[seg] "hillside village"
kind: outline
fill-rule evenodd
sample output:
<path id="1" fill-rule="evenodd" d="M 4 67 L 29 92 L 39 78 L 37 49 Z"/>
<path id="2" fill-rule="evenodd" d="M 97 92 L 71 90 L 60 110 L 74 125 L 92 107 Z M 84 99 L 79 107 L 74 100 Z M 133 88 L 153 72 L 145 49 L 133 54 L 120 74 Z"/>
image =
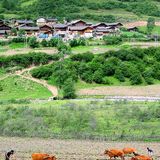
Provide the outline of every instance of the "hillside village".
<path id="1" fill-rule="evenodd" d="M 13 32 L 13 30 L 22 31 L 24 31 L 27 37 L 34 36 L 40 39 L 46 39 L 62 37 L 64 41 L 71 40 L 71 39 L 83 37 L 84 38 L 89 38 L 93 37 L 99 39 L 103 37 L 104 35 L 119 34 L 120 30 L 120 28 L 124 26 L 123 25 L 122 23 L 105 23 L 101 22 L 96 24 L 85 22 L 87 21 L 81 20 L 74 20 L 70 22 L 64 21 L 64 23 L 60 23 L 54 18 L 50 18 L 48 19 L 44 18 L 40 18 L 35 21 L 31 20 L 9 20 L 11 21 L 4 20 L 0 20 L 0 37 L 2 38 L 7 36 L 16 36 Z M 135 27 L 128 27 L 127 30 L 130 31 L 135 31 L 138 29 Z"/>

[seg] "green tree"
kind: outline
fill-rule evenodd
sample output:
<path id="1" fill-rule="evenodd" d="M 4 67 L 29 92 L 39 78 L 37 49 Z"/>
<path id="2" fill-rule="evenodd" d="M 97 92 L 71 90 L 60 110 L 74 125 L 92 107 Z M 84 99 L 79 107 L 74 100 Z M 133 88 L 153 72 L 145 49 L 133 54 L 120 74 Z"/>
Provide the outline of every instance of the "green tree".
<path id="1" fill-rule="evenodd" d="M 71 78 L 67 79 L 64 83 L 63 88 L 63 97 L 66 99 L 74 99 L 76 97 L 75 92 L 74 83 L 72 79 Z"/>
<path id="2" fill-rule="evenodd" d="M 149 17 L 147 23 L 147 30 L 148 34 L 151 34 L 155 26 L 155 19 L 153 17 Z"/>

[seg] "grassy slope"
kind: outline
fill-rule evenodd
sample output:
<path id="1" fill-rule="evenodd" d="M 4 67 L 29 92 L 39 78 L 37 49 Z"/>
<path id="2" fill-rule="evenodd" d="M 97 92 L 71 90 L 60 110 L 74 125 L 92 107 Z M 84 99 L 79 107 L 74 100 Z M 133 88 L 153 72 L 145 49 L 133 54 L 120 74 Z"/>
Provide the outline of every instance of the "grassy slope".
<path id="1" fill-rule="evenodd" d="M 101 136 L 106 136 L 110 140 L 138 140 L 155 141 L 154 137 L 158 136 L 159 136 L 160 128 L 159 129 L 160 122 L 158 118 L 159 108 L 159 103 L 146 103 L 136 102 L 132 103 L 124 102 L 111 102 L 105 101 L 101 102 L 95 101 L 87 101 L 82 100 L 78 101 L 57 101 L 40 103 L 22 104 L 12 104 L 5 102 L 6 103 L 0 102 L 0 121 L 1 135 L 5 134 L 5 136 L 27 136 L 50 137 L 54 138 L 54 135 L 60 134 L 63 138 L 72 136 L 76 138 L 80 137 L 83 135 L 90 135 L 91 138 L 93 134 L 94 135 Z M 9 116 L 13 118 L 10 119 L 4 118 Z M 157 137 L 156 140 L 159 141 L 160 139 Z M 27 122 L 33 122 L 31 123 L 25 123 Z M 9 115 L 12 113 L 12 116 Z M 7 130 L 4 128 L 8 128 Z"/>
<path id="2" fill-rule="evenodd" d="M 152 32 L 152 34 L 160 34 L 160 26 L 155 26 Z M 144 32 L 147 33 L 147 27 L 145 26 L 141 26 L 143 27 L 139 27 L 139 30 Z"/>
<path id="3" fill-rule="evenodd" d="M 30 99 L 43 98 L 47 98 L 51 96 L 51 94 L 47 89 L 40 85 L 34 82 L 29 81 L 16 76 L 11 76 L 13 77 L 9 77 L 4 80 L 0 81 L 0 83 L 3 89 L 4 90 L 0 91 L 0 98 L 1 100 L 14 99 Z"/>
<path id="4" fill-rule="evenodd" d="M 113 15 L 115 16 L 117 21 L 123 22 L 130 21 L 141 20 L 139 19 L 143 20 L 147 20 L 149 16 L 143 15 L 139 16 L 132 12 L 125 11 L 124 9 L 120 9 L 104 10 L 101 9 L 97 10 L 88 9 L 87 7 L 82 7 L 81 12 L 78 14 L 82 15 L 86 14 L 97 15 L 102 15 L 104 16 L 109 15 Z M 22 11 L 27 7 L 37 1 L 38 0 L 19 0 L 21 1 L 21 5 Z M 14 18 L 19 18 L 20 14 L 15 14 L 11 12 L 7 12 L 9 13 L 5 13 L 4 16 L 7 18 L 11 18 L 16 17 Z M 93 0 L 87 0 L 92 3 L 94 2 L 95 3 L 101 3 L 105 2 L 105 0 L 101 0 L 97 1 Z M 160 20 L 160 18 L 156 17 L 154 17 L 158 20 Z M 95 20 L 89 19 L 87 20 L 92 21 L 93 21 Z M 157 1 L 157 6 L 159 6 L 159 4 Z M 95 22 L 96 24 L 96 21 Z"/>

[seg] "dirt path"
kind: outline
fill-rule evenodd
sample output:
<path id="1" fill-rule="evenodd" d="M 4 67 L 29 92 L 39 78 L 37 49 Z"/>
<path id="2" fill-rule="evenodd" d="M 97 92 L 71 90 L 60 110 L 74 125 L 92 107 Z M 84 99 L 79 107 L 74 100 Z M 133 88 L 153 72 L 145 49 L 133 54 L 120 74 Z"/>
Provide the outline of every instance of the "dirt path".
<path id="1" fill-rule="evenodd" d="M 106 157 L 101 155 L 104 151 L 105 149 L 116 148 L 121 149 L 125 147 L 132 147 L 136 148 L 138 153 L 147 155 L 147 149 L 145 148 L 149 147 L 153 149 L 154 151 L 154 160 L 159 160 L 160 152 L 160 143 L 156 143 L 132 142 L 112 142 L 100 141 L 78 140 L 65 140 L 49 139 L 27 138 L 10 138 L 0 137 L 0 159 L 2 158 L 5 152 L 6 151 L 12 148 L 16 151 L 16 155 L 17 159 L 15 160 L 31 160 L 31 154 L 36 152 L 47 153 L 51 154 L 56 155 L 57 159 L 58 160 L 99 160 L 106 159 Z M 129 160 L 131 158 L 126 156 L 125 160 Z"/>
<path id="2" fill-rule="evenodd" d="M 57 97 L 58 95 L 58 90 L 56 86 L 49 85 L 47 82 L 47 81 L 35 78 L 31 76 L 30 71 L 38 66 L 33 66 L 22 70 L 16 71 L 15 75 L 17 75 L 25 79 L 27 79 L 35 82 L 42 85 L 46 88 L 52 93 L 53 97 Z"/>

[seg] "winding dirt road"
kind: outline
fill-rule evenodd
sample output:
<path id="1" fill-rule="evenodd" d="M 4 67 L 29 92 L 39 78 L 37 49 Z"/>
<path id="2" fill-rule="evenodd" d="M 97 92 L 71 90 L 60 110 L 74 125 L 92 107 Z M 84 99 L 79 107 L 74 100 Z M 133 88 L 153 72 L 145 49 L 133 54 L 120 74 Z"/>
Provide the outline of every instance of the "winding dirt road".
<path id="1" fill-rule="evenodd" d="M 58 95 L 58 90 L 56 86 L 49 85 L 47 82 L 47 81 L 35 78 L 31 76 L 30 71 L 38 66 L 33 66 L 22 70 L 16 71 L 15 75 L 19 76 L 25 79 L 27 79 L 42 85 L 46 88 L 52 93 L 53 97 L 57 97 Z"/>

